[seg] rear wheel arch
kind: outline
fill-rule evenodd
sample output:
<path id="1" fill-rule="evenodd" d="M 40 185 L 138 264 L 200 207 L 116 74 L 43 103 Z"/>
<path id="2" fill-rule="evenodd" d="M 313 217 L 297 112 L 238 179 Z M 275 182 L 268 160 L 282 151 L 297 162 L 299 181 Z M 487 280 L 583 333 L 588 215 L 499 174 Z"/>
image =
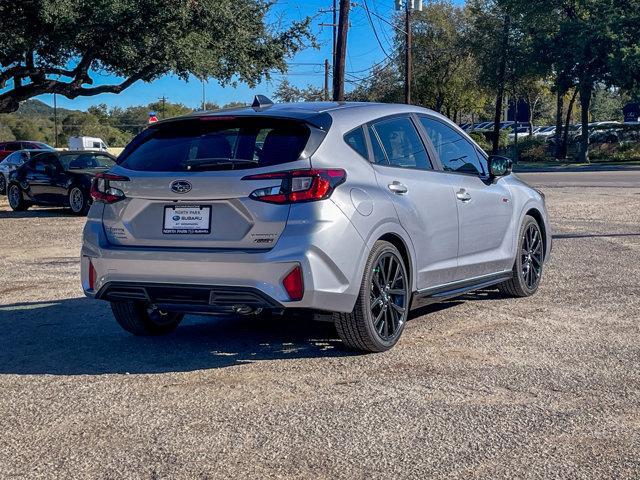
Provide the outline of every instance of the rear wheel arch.
<path id="1" fill-rule="evenodd" d="M 409 277 L 409 285 L 412 286 L 413 284 L 414 273 L 414 269 L 412 261 L 412 257 L 407 246 L 401 236 L 400 236 L 395 233 L 387 233 L 383 235 L 377 240 L 387 241 L 396 247 L 400 253 L 405 264 Z"/>
<path id="2" fill-rule="evenodd" d="M 540 228 L 542 234 L 543 246 L 543 258 L 547 257 L 546 256 L 547 250 L 547 234 L 545 222 L 541 212 L 536 208 L 530 208 L 525 214 L 525 216 L 530 216 L 534 218 L 538 224 Z"/>

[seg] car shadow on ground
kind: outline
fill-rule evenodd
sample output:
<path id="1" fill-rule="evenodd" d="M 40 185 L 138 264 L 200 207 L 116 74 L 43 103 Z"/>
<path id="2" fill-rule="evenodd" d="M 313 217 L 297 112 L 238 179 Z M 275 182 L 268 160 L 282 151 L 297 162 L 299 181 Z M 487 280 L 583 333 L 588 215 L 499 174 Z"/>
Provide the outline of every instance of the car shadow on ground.
<path id="1" fill-rule="evenodd" d="M 108 304 L 83 298 L 75 298 L 56 301 L 29 303 L 0 306 L 0 325 L 3 330 L 0 340 L 0 374 L 47 374 L 60 375 L 181 372 L 225 367 L 263 360 L 350 356 L 358 353 L 346 350 L 337 338 L 333 324 L 313 321 L 303 316 L 288 316 L 267 320 L 256 316 L 244 317 L 187 316 L 174 333 L 159 337 L 138 337 L 128 334 L 119 327 L 113 318 Z"/>
<path id="2" fill-rule="evenodd" d="M 339 339 L 332 323 L 314 321 L 303 314 L 278 317 L 267 319 L 256 316 L 187 316 L 174 333 L 158 337 L 136 337 L 122 330 L 115 321 L 107 303 L 81 298 L 73 298 L 46 302 L 20 303 L 0 306 L 0 374 L 13 374 L 90 375 L 127 373 L 142 374 L 191 371 L 220 368 L 265 360 L 356 356 L 363 354 L 346 349 Z M 467 300 L 493 299 L 499 297 L 496 293 L 483 291 L 460 298 L 411 310 L 408 321 L 456 306 Z"/>

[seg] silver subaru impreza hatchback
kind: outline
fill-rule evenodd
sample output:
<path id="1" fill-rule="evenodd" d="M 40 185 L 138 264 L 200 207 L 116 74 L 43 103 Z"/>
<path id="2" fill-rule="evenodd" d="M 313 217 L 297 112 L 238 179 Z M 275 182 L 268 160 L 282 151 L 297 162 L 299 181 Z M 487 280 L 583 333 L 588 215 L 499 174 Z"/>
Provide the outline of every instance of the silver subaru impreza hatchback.
<path id="1" fill-rule="evenodd" d="M 262 97 L 250 107 L 196 114 L 160 122 L 145 130 L 126 147 L 114 168 L 95 177 L 92 188 L 93 202 L 84 231 L 82 254 L 82 286 L 87 296 L 110 302 L 115 318 L 124 329 L 137 335 L 157 335 L 173 331 L 186 313 L 263 315 L 303 309 L 334 321 L 339 335 L 347 346 L 364 351 L 383 351 L 395 346 L 405 327 L 410 308 L 493 286 L 508 296 L 523 297 L 536 293 L 551 249 L 551 232 L 543 195 L 512 175 L 509 159 L 487 156 L 466 133 L 440 114 L 414 106 L 364 103 L 328 103 L 272 104 Z"/>

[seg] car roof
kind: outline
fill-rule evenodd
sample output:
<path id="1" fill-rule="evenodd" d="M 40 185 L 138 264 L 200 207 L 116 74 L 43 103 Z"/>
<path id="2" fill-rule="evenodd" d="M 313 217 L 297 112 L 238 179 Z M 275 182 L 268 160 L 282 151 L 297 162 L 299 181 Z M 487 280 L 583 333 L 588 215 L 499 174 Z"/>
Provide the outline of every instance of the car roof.
<path id="1" fill-rule="evenodd" d="M 150 128 L 177 121 L 209 117 L 241 116 L 281 118 L 298 120 L 306 122 L 321 129 L 326 130 L 335 122 L 342 123 L 346 125 L 353 123 L 359 125 L 380 117 L 401 113 L 429 113 L 444 119 L 447 118 L 433 111 L 420 107 L 403 104 L 391 104 L 367 102 L 339 102 L 327 101 L 325 102 L 307 102 L 270 104 L 260 107 L 245 106 L 213 111 L 199 111 L 183 116 L 165 120 L 153 124 Z"/>

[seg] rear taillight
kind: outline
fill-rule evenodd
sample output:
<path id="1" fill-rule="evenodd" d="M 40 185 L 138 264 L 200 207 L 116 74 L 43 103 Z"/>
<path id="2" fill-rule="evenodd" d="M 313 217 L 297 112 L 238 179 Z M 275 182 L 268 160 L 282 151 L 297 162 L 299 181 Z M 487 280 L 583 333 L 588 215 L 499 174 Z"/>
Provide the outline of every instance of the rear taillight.
<path id="1" fill-rule="evenodd" d="M 303 298 L 304 290 L 304 286 L 302 272 L 301 267 L 298 265 L 285 276 L 282 283 L 291 301 L 298 301 Z"/>
<path id="2" fill-rule="evenodd" d="M 306 169 L 304 170 L 294 170 L 252 175 L 243 177 L 243 180 L 280 180 L 280 184 L 255 190 L 249 195 L 252 199 L 264 202 L 282 204 L 297 203 L 323 200 L 330 197 L 334 189 L 346 180 L 346 172 L 342 169 Z"/>
<path id="3" fill-rule="evenodd" d="M 111 186 L 110 182 L 120 181 L 118 182 L 129 181 L 129 178 L 122 176 L 106 173 L 99 173 L 94 178 L 92 182 L 90 194 L 94 200 L 106 203 L 114 203 L 125 198 L 124 192 L 117 188 Z"/>

